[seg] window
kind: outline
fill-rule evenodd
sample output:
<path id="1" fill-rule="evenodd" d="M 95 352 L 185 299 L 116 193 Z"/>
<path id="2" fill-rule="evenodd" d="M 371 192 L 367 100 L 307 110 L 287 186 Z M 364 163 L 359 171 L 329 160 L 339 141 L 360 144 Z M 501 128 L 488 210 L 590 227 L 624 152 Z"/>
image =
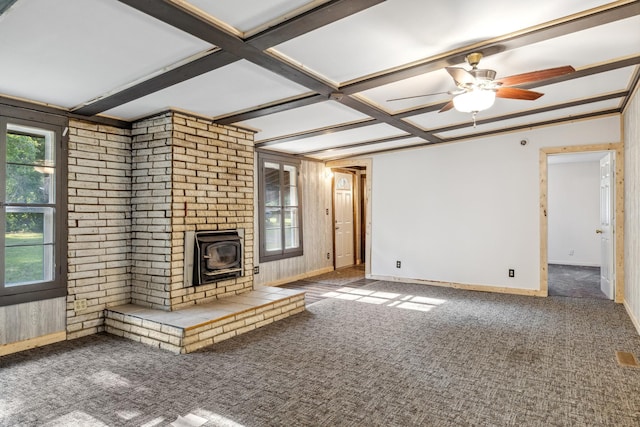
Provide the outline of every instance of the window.
<path id="1" fill-rule="evenodd" d="M 259 153 L 259 205 L 260 237 L 260 262 L 266 262 L 291 257 L 303 255 L 302 232 L 301 192 L 299 182 L 300 161 L 288 157 Z"/>
<path id="2" fill-rule="evenodd" d="M 64 236 L 66 210 L 63 202 L 66 195 L 64 164 L 62 154 L 62 131 L 67 119 L 58 118 L 53 121 L 43 116 L 48 121 L 38 122 L 24 120 L 19 110 L 13 111 L 15 117 L 0 117 L 0 176 L 2 180 L 0 187 L 0 240 L 0 305 L 7 305 L 62 296 L 66 295 L 66 267 L 66 244 Z M 29 118 L 41 116 L 36 113 L 29 113 Z"/>

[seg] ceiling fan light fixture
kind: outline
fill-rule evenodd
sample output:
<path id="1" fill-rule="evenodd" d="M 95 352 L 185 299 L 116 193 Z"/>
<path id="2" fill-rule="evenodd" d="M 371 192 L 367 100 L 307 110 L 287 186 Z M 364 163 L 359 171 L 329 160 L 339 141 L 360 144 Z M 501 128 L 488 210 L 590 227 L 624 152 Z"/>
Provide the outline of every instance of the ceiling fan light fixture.
<path id="1" fill-rule="evenodd" d="M 453 103 L 456 110 L 465 113 L 474 113 L 488 109 L 495 103 L 496 93 L 494 90 L 488 90 L 476 89 L 456 96 L 453 99 Z"/>

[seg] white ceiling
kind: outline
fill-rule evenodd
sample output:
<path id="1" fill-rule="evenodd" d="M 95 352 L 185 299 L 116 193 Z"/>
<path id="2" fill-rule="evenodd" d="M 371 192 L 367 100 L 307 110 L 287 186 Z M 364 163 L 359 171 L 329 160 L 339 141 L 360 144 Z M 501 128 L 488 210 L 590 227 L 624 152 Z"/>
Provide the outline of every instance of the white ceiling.
<path id="1" fill-rule="evenodd" d="M 526 126 L 542 125 L 574 118 L 620 113 L 640 76 L 640 5 L 639 1 L 539 0 L 530 6 L 510 0 L 486 0 L 478 3 L 465 0 L 313 0 L 168 0 L 161 2 L 134 0 L 16 0 L 0 17 L 0 57 L 6 58 L 0 70 L 0 96 L 47 104 L 78 115 L 99 115 L 131 121 L 173 108 L 256 130 L 255 141 L 259 148 L 325 160 L 416 145 L 443 142 Z M 486 54 L 479 67 L 497 70 L 497 78 L 571 64 L 578 72 L 563 78 L 523 86 L 546 94 L 534 102 L 499 98 L 493 107 L 477 115 L 478 124 L 474 129 L 470 115 L 451 110 L 439 113 L 455 86 L 444 66 L 466 67 L 463 56 L 475 50 Z M 388 99 L 443 92 L 442 94 L 395 102 Z"/>

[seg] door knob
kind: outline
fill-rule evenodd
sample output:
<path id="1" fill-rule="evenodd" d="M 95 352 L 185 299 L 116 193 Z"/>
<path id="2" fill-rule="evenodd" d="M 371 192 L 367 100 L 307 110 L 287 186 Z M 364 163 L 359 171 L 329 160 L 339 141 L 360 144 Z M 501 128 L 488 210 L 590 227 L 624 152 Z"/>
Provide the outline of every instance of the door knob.
<path id="1" fill-rule="evenodd" d="M 596 233 L 598 234 L 602 234 L 603 232 L 604 231 L 600 229 L 596 229 Z"/>

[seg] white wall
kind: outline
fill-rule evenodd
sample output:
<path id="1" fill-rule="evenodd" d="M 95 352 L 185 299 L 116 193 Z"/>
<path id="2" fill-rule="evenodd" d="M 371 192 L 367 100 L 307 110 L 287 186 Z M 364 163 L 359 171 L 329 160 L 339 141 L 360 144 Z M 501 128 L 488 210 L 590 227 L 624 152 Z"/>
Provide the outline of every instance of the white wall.
<path id="1" fill-rule="evenodd" d="M 620 122 L 618 117 L 607 117 L 480 139 L 373 156 L 372 221 L 372 275 L 405 279 L 417 279 L 535 290 L 540 288 L 539 173 L 539 148 L 544 147 L 618 142 L 620 138 Z M 515 278 L 509 278 L 507 272 L 515 268 Z M 395 268 L 396 260 L 402 261 L 402 269 Z M 524 146 L 519 143 L 524 137 L 530 142 Z"/>
<path id="2" fill-rule="evenodd" d="M 548 164 L 548 262 L 552 264 L 560 264 L 586 266 L 600 266 L 601 257 L 600 250 L 600 237 L 594 232 L 599 226 L 599 162 L 595 161 L 584 162 Z"/>
<path id="3" fill-rule="evenodd" d="M 640 332 L 640 209 L 640 96 L 637 89 L 624 114 L 625 169 L 625 282 L 624 303 L 639 332 Z"/>

